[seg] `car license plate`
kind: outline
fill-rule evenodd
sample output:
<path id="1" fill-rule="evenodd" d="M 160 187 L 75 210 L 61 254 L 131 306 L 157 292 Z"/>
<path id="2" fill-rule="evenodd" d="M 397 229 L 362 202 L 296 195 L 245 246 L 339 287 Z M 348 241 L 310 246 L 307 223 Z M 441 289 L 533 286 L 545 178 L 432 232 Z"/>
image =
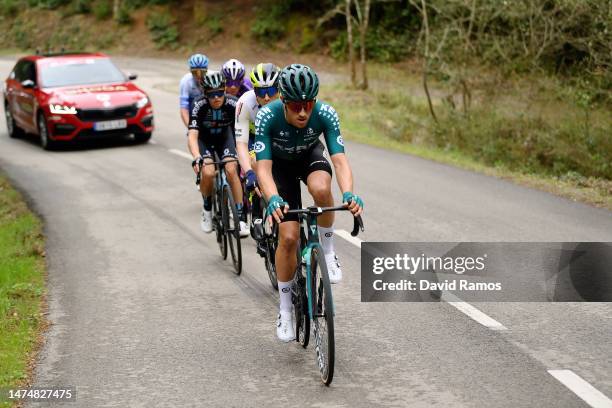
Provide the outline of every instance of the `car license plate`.
<path id="1" fill-rule="evenodd" d="M 127 120 L 123 119 L 119 119 L 121 120 L 117 120 L 98 122 L 94 123 L 94 130 L 97 131 L 102 131 L 119 129 L 123 129 L 127 127 Z"/>

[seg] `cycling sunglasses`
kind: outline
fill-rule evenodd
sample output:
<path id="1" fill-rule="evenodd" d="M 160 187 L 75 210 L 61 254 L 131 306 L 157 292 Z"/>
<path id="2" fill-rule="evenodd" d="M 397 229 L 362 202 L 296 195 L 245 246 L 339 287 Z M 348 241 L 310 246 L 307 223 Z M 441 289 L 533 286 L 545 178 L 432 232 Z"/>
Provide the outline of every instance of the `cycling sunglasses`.
<path id="1" fill-rule="evenodd" d="M 283 101 L 286 106 L 292 111 L 296 113 L 300 113 L 303 108 L 307 113 L 311 112 L 314 107 L 315 103 L 315 100 L 310 100 L 308 101 L 302 101 L 298 102 L 294 101 Z"/>
<path id="2" fill-rule="evenodd" d="M 226 86 L 229 87 L 240 87 L 242 84 L 242 80 L 229 80 L 226 82 Z"/>
<path id="3" fill-rule="evenodd" d="M 258 87 L 254 88 L 255 93 L 257 97 L 262 98 L 266 97 L 266 93 L 269 97 L 273 97 L 277 94 L 278 90 L 279 89 L 275 86 L 270 86 L 268 87 Z"/>
<path id="4" fill-rule="evenodd" d="M 210 91 L 205 93 L 206 97 L 210 99 L 219 98 L 223 97 L 225 95 L 225 91 L 223 90 L 213 90 L 215 91 Z"/>
<path id="5" fill-rule="evenodd" d="M 190 70 L 193 76 L 199 77 L 201 78 L 205 76 L 207 72 L 207 69 L 203 68 L 195 68 Z"/>

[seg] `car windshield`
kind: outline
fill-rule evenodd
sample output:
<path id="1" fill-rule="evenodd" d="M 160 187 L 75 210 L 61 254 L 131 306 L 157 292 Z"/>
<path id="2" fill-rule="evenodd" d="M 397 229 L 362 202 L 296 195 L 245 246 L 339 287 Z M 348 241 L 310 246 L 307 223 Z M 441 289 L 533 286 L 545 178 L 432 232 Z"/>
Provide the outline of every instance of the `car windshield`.
<path id="1" fill-rule="evenodd" d="M 97 58 L 84 58 L 80 59 L 61 61 L 49 61 L 41 66 L 41 79 L 42 87 L 58 87 L 78 85 L 125 82 L 125 76 L 109 59 Z"/>

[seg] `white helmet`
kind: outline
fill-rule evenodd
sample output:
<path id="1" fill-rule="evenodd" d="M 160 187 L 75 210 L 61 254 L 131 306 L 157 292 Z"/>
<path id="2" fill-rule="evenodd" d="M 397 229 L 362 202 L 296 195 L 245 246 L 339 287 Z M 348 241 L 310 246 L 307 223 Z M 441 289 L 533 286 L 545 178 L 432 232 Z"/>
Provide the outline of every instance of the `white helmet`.
<path id="1" fill-rule="evenodd" d="M 236 59 L 231 59 L 223 64 L 222 71 L 227 80 L 240 80 L 244 78 L 245 72 L 245 67 L 241 62 Z"/>

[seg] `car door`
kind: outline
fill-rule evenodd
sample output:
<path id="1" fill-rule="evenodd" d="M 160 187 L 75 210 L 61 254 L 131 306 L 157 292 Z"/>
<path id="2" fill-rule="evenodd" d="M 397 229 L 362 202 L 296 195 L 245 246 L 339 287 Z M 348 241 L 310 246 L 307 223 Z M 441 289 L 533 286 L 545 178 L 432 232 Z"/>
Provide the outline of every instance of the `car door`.
<path id="1" fill-rule="evenodd" d="M 19 107 L 21 88 L 19 77 L 19 72 L 23 69 L 24 61 L 19 61 L 15 66 L 9 76 L 6 82 L 6 98 L 8 103 L 8 107 L 11 111 L 14 119 L 17 122 L 18 126 L 22 126 L 21 112 Z"/>
<path id="2" fill-rule="evenodd" d="M 36 69 L 34 61 L 26 60 L 23 70 L 23 78 L 21 82 L 21 95 L 20 106 L 23 116 L 23 127 L 35 132 L 37 131 L 37 126 L 36 109 L 37 103 L 36 96 L 37 80 Z M 31 86 L 27 87 L 23 85 L 25 81 L 32 81 Z"/>

